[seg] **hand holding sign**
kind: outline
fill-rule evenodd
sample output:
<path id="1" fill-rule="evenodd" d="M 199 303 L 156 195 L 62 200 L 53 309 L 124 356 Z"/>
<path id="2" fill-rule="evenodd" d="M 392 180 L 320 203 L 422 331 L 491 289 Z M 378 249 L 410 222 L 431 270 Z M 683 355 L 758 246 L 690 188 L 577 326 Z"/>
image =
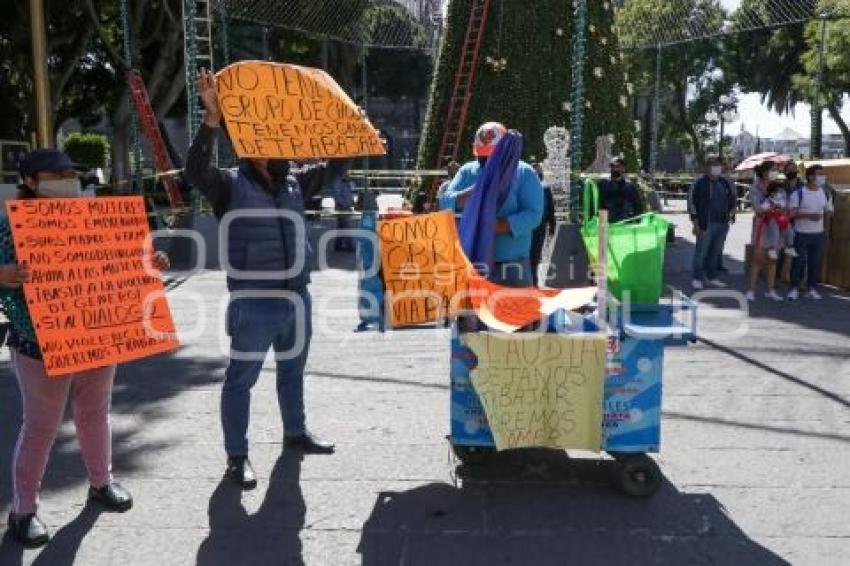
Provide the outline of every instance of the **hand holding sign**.
<path id="1" fill-rule="evenodd" d="M 222 116 L 218 96 L 215 76 L 207 70 L 202 68 L 199 73 L 198 84 L 199 94 L 205 111 L 203 119 L 207 126 L 215 128 L 219 126 Z"/>
<path id="2" fill-rule="evenodd" d="M 260 61 L 248 61 L 230 65 L 218 73 L 215 79 L 204 77 L 201 90 L 205 106 L 214 102 L 211 94 L 204 95 L 214 85 L 217 91 L 219 106 L 238 157 L 246 158 L 293 159 L 341 158 L 372 155 L 385 155 L 386 151 L 378 132 L 357 106 L 327 73 L 319 69 Z"/>

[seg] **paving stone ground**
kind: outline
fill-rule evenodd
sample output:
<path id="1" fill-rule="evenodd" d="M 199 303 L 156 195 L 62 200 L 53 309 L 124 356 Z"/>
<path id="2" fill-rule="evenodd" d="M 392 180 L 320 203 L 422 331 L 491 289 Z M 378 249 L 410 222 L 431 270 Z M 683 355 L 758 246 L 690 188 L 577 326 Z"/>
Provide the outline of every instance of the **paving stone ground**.
<path id="1" fill-rule="evenodd" d="M 52 453 L 39 513 L 52 529 L 54 540 L 43 550 L 23 551 L 6 536 L 0 544 L 0 564 L 158 566 L 185 565 L 431 565 L 756 564 L 845 565 L 850 559 L 850 296 L 829 290 L 823 303 L 755 304 L 748 317 L 736 312 L 730 299 L 710 299 L 700 313 L 704 341 L 688 347 L 667 349 L 662 453 L 657 457 L 667 480 L 652 500 L 627 500 L 609 485 L 610 464 L 589 455 L 531 451 L 503 456 L 479 471 L 463 471 L 448 456 L 448 332 L 431 330 L 356 333 L 356 279 L 349 257 L 338 257 L 332 269 L 314 274 L 315 332 L 306 379 L 309 426 L 339 443 L 336 456 L 300 458 L 282 450 L 280 420 L 275 399 L 273 362 L 268 359 L 254 393 L 250 453 L 260 477 L 259 489 L 244 494 L 221 482 L 224 460 L 218 416 L 219 392 L 226 362 L 220 308 L 225 298 L 223 273 L 211 271 L 171 282 L 170 299 L 185 345 L 172 355 L 121 366 L 113 402 L 115 475 L 135 494 L 135 507 L 127 514 L 107 514 L 85 504 L 86 481 L 71 422 L 65 421 Z M 20 419 L 19 393 L 5 351 L 0 359 L 0 512 L 5 518 L 10 498 L 10 459 Z M 686 272 L 693 246 L 684 216 L 674 216 L 682 238 L 668 250 L 667 282 L 688 292 Z M 745 216 L 734 229 L 727 247 L 728 281 L 740 289 L 748 220 Z M 747 332 L 735 337 L 728 330 L 746 322 Z"/>

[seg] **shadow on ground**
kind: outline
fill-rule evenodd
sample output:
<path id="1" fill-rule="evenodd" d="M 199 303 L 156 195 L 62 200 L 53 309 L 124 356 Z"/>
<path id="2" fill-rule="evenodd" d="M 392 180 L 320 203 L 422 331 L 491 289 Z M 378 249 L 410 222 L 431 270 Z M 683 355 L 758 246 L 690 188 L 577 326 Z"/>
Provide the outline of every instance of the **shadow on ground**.
<path id="1" fill-rule="evenodd" d="M 211 386 L 222 381 L 225 360 L 205 359 L 198 360 L 181 358 L 178 351 L 173 355 L 159 356 L 121 365 L 118 370 L 112 401 L 112 413 L 131 415 L 142 421 L 141 425 L 125 431 L 113 431 L 113 467 L 117 480 L 144 468 L 147 456 L 151 453 L 165 448 L 167 444 L 142 442 L 137 437 L 144 428 L 144 423 L 170 417 L 163 413 L 164 401 L 192 388 Z M 10 366 L 5 363 L 0 372 L 0 490 L 0 507 L 4 523 L 11 496 L 11 462 L 21 418 L 21 400 L 15 376 Z M 72 490 L 79 492 L 80 503 L 85 502 L 87 475 L 76 442 L 76 433 L 73 428 L 63 427 L 53 446 L 41 492 L 42 499 L 49 498 L 51 493 Z M 86 506 L 78 517 L 55 534 L 53 541 L 39 554 L 35 564 L 73 564 L 73 551 L 97 519 L 98 512 Z M 0 564 L 20 564 L 22 549 L 6 535 L 0 548 Z M 64 552 L 72 559 L 64 562 L 57 559 Z M 69 407 L 64 420 L 71 421 Z"/>
<path id="2" fill-rule="evenodd" d="M 211 496 L 208 509 L 210 532 L 199 548 L 197 558 L 197 566 L 257 566 L 273 564 L 284 564 L 288 566 L 304 566 L 300 534 L 305 525 L 306 507 L 300 484 L 302 453 L 285 449 L 272 470 L 266 495 L 257 512 L 249 515 L 241 502 L 242 490 L 225 479 L 221 481 Z"/>
<path id="3" fill-rule="evenodd" d="M 437 482 L 406 491 L 381 493 L 365 525 L 359 547 L 363 566 L 405 565 L 488 566 L 515 564 L 555 565 L 680 564 L 788 564 L 780 558 L 751 540 L 727 515 L 721 503 L 711 495 L 682 493 L 667 481 L 652 499 L 631 499 L 619 494 L 607 480 L 614 471 L 611 461 L 569 459 L 563 451 L 525 450 L 498 454 L 486 465 L 475 467 L 460 466 L 457 470 L 459 487 Z"/>

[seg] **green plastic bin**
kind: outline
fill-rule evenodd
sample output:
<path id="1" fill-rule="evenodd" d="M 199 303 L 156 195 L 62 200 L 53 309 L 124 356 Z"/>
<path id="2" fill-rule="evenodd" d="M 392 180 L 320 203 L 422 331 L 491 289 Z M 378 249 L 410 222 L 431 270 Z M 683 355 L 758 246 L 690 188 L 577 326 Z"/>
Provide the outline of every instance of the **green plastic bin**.
<path id="1" fill-rule="evenodd" d="M 644 304 L 653 305 L 658 303 L 663 289 L 663 272 L 667 233 L 670 223 L 656 213 L 648 213 L 623 221 L 608 225 L 608 282 L 609 292 L 620 301 L 628 300 L 633 304 Z M 584 216 L 581 232 L 591 263 L 598 263 L 598 245 L 599 223 L 598 215 L 599 199 L 599 191 L 596 183 L 589 179 L 585 183 L 583 199 Z"/>

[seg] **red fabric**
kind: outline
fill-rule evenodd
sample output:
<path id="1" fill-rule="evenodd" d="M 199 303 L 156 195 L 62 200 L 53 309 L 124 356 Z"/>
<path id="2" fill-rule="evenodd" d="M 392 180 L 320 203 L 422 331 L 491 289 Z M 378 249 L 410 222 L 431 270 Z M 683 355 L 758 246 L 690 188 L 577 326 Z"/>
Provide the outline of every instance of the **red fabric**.
<path id="1" fill-rule="evenodd" d="M 756 234 L 755 245 L 756 249 L 760 249 L 760 244 L 764 229 L 768 221 L 775 220 L 780 231 L 786 231 L 790 225 L 790 220 L 780 209 L 774 209 L 758 215 L 756 230 Z"/>

